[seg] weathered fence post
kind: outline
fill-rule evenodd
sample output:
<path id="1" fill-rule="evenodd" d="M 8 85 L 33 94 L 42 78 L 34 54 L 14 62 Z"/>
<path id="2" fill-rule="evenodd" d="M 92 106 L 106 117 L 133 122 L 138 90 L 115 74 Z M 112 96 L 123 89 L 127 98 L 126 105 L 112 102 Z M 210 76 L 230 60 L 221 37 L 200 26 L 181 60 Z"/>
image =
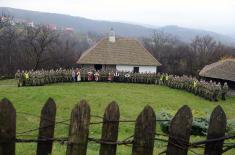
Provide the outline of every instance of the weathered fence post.
<path id="1" fill-rule="evenodd" d="M 69 155 L 86 155 L 87 149 L 88 137 L 89 133 L 90 115 L 90 108 L 86 101 L 84 100 L 82 100 L 79 105 L 77 104 L 72 111 L 71 116 L 69 133 L 69 137 L 66 154 Z"/>
<path id="2" fill-rule="evenodd" d="M 154 143 L 156 127 L 156 116 L 154 111 L 151 106 L 146 106 L 142 112 L 139 115 L 136 121 L 135 128 L 134 139 L 134 143 L 132 149 L 132 155 L 152 155 L 153 153 Z"/>
<path id="3" fill-rule="evenodd" d="M 169 137 L 167 149 L 167 155 L 187 155 L 190 136 L 192 124 L 193 118 L 192 120 L 192 115 L 191 111 L 189 107 L 185 105 L 186 106 L 181 107 L 176 114 L 172 120 L 169 129 Z"/>
<path id="4" fill-rule="evenodd" d="M 38 140 L 43 139 L 43 140 L 52 139 L 54 136 L 55 121 L 56 113 L 56 105 L 53 99 L 51 98 L 49 98 L 45 104 L 42 110 L 41 111 L 40 123 L 39 130 Z M 37 155 L 47 155 L 51 154 L 52 150 L 53 141 L 49 141 L 41 142 L 39 141 L 37 145 Z"/>
<path id="5" fill-rule="evenodd" d="M 4 99 L 0 101 L 0 155 L 15 155 L 15 148 L 16 130 L 16 113 L 15 109 L 12 104 L 8 99 L 4 98 Z"/>
<path id="6" fill-rule="evenodd" d="M 207 134 L 207 140 L 213 139 L 216 138 L 220 138 L 224 136 L 225 136 L 226 127 L 227 121 L 226 116 L 221 106 L 217 106 L 212 113 L 210 118 L 210 122 Z M 224 140 L 219 141 L 206 143 L 205 154 L 206 155 L 221 155 L 222 153 L 223 144 Z"/>
<path id="7" fill-rule="evenodd" d="M 105 111 L 103 120 L 102 135 L 101 140 L 104 141 L 112 142 L 116 142 L 118 138 L 119 116 L 120 118 L 119 108 L 116 102 L 111 102 L 107 107 Z M 117 145 L 113 144 L 114 145 L 106 144 L 101 144 L 100 153 L 100 155 L 115 155 L 116 153 L 116 149 Z"/>

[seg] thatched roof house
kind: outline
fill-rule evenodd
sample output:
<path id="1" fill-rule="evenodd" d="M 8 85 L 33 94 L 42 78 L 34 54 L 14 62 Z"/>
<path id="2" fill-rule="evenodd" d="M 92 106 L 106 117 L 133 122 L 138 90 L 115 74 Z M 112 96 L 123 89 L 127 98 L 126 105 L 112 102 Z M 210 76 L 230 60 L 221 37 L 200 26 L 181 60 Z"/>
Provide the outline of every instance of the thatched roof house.
<path id="1" fill-rule="evenodd" d="M 82 55 L 77 62 L 79 64 L 83 66 L 81 67 L 87 67 L 93 69 L 100 70 L 104 70 L 108 69 L 128 71 L 135 72 L 156 72 L 157 70 L 157 66 L 158 66 L 162 65 L 142 46 L 140 42 L 134 39 L 120 37 L 116 38 L 114 33 L 115 32 L 111 31 L 109 37 L 101 39 L 99 42 L 89 49 L 82 54 Z"/>
<path id="2" fill-rule="evenodd" d="M 223 82 L 224 81 L 225 81 L 231 84 L 229 85 L 234 85 L 235 81 L 235 59 L 225 59 L 211 64 L 206 66 L 200 71 L 199 75 L 202 77 L 209 78 L 207 79 L 212 79 Z"/>

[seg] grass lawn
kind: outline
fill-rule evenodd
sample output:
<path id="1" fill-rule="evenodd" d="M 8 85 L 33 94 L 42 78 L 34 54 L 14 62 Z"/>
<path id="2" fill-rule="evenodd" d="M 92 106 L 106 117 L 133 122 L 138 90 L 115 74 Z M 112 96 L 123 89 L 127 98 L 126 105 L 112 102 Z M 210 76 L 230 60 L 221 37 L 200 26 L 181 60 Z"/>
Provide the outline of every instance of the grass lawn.
<path id="1" fill-rule="evenodd" d="M 215 106 L 219 104 L 222 106 L 228 118 L 235 118 L 235 97 L 232 97 L 225 101 L 211 102 L 184 91 L 172 89 L 164 86 L 153 85 L 133 84 L 111 83 L 99 83 L 93 82 L 87 83 L 87 82 L 78 84 L 76 83 L 71 83 L 53 84 L 45 86 L 35 87 L 25 87 L 17 88 L 15 80 L 2 80 L 0 83 L 0 99 L 7 97 L 12 102 L 15 107 L 17 112 L 23 112 L 30 113 L 34 115 L 40 115 L 40 111 L 46 100 L 50 97 L 54 99 L 57 105 L 57 121 L 69 119 L 71 110 L 74 106 L 77 103 L 82 99 L 87 100 L 90 105 L 92 115 L 98 115 L 102 116 L 105 108 L 107 104 L 114 100 L 119 104 L 121 119 L 136 119 L 137 115 L 142 111 L 145 105 L 151 105 L 157 113 L 164 110 L 173 114 L 183 105 L 186 104 L 191 108 L 194 116 L 209 116 Z M 17 116 L 17 133 L 27 130 L 37 128 L 39 123 L 39 118 L 37 117 L 25 115 L 18 113 Z M 120 123 L 119 130 L 119 140 L 122 140 L 132 135 L 134 128 L 134 123 Z M 16 149 L 17 155 L 35 155 L 36 144 L 30 144 L 18 144 Z M 68 133 L 68 126 L 61 124 L 57 124 L 55 131 L 55 137 L 65 137 Z M 101 129 L 101 125 L 90 125 L 90 137 L 100 138 Z M 66 150 L 66 145 L 55 144 L 53 147 L 53 155 L 64 155 Z M 93 143 L 89 143 L 88 148 L 88 155 L 97 155 L 99 150 L 99 145 Z M 117 154 L 122 155 L 127 155 L 131 154 L 131 147 L 125 146 L 118 146 Z M 165 143 L 157 142 L 156 143 L 154 154 L 158 154 L 159 152 L 163 151 L 166 145 Z M 38 131 L 36 131 L 18 138 L 33 138 L 37 137 Z M 192 137 L 190 141 L 193 141 L 206 138 L 204 137 Z M 226 152 L 226 155 L 230 155 L 235 154 L 235 151 Z M 92 118 L 92 121 L 98 121 L 98 118 Z M 159 126 L 156 132 L 160 132 Z"/>

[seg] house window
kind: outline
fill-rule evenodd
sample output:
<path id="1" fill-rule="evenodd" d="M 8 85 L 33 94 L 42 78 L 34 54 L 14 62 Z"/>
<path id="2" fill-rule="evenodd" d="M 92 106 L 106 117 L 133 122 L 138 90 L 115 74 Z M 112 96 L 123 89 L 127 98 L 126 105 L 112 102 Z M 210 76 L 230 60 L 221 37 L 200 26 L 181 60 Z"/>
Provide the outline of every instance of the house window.
<path id="1" fill-rule="evenodd" d="M 136 73 L 139 73 L 139 67 L 134 67 L 134 71 L 132 72 Z"/>
<path id="2" fill-rule="evenodd" d="M 101 64 L 97 64 L 95 65 L 94 66 L 96 71 L 101 70 L 102 69 L 102 65 Z"/>

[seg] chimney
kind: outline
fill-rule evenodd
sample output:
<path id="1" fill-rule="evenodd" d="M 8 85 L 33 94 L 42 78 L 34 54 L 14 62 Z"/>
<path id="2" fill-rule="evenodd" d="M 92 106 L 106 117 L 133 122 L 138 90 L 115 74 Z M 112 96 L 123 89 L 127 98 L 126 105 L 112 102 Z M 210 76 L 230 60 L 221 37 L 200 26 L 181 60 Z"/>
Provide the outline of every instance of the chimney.
<path id="1" fill-rule="evenodd" d="M 109 34 L 109 42 L 114 43 L 115 41 L 115 33 L 113 29 L 114 28 L 111 28 Z"/>

